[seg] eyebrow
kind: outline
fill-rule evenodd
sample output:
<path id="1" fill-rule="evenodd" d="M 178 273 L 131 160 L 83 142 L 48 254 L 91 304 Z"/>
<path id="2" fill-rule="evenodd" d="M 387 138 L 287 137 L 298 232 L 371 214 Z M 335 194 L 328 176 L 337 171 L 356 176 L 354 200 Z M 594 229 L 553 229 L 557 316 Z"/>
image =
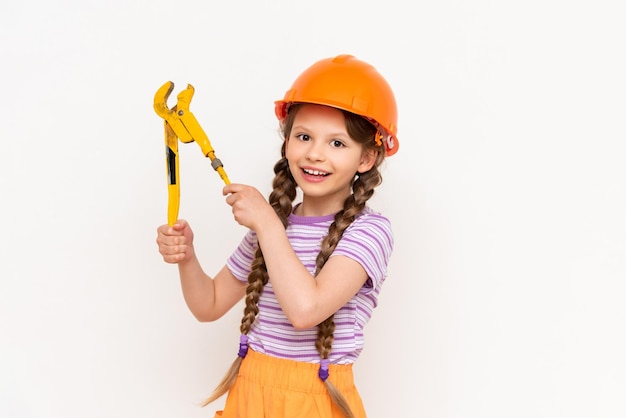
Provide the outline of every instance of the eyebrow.
<path id="1" fill-rule="evenodd" d="M 313 130 L 304 125 L 293 125 L 291 129 L 291 133 L 294 133 L 295 131 L 302 130 L 307 132 L 311 132 Z M 340 131 L 342 132 L 334 132 L 330 134 L 330 136 L 335 137 L 346 137 L 352 139 L 349 134 L 345 131 Z"/>

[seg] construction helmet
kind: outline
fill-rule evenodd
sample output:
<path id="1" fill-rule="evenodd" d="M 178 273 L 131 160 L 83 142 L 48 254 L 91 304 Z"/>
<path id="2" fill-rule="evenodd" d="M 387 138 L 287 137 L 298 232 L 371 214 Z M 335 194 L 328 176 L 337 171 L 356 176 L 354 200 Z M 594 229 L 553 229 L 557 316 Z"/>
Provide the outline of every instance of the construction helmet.
<path id="1" fill-rule="evenodd" d="M 379 130 L 385 146 L 387 156 L 391 156 L 397 152 L 399 145 L 396 135 L 397 131 L 397 107 L 394 94 L 386 80 L 381 76 L 373 66 L 350 55 L 344 54 L 318 61 L 305 70 L 295 81 L 282 100 L 275 101 L 275 114 L 281 122 L 286 117 L 289 105 L 293 103 L 308 103 L 325 105 L 345 110 L 364 117 L 374 124 Z"/>

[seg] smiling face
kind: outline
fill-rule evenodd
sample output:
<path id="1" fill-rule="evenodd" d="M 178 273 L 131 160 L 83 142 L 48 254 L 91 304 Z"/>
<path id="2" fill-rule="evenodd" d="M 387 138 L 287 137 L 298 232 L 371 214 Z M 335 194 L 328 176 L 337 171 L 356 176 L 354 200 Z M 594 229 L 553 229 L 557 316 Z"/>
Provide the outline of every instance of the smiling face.
<path id="1" fill-rule="evenodd" d="M 343 207 L 343 202 L 351 193 L 351 186 L 356 174 L 368 171 L 375 164 L 375 155 L 371 152 L 365 152 L 363 146 L 350 137 L 347 131 L 345 118 L 342 111 L 328 106 L 305 104 L 298 109 L 289 135 L 286 141 L 286 155 L 292 175 L 303 193 L 303 204 L 298 208 L 301 215 L 318 216 L 336 213 Z"/>

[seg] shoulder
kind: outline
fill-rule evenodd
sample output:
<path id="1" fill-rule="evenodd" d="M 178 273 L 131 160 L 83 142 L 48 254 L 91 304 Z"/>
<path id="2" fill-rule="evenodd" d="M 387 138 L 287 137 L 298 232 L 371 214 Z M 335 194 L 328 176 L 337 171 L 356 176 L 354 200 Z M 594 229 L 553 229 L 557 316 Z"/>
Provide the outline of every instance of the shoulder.
<path id="1" fill-rule="evenodd" d="M 364 234 L 362 233 L 377 234 L 386 237 L 389 241 L 393 242 L 393 231 L 391 223 L 388 217 L 367 207 L 357 217 L 347 229 L 345 233 L 350 234 Z"/>
<path id="2" fill-rule="evenodd" d="M 374 252 L 386 259 L 391 254 L 394 244 L 393 232 L 390 220 L 385 216 L 367 207 L 345 230 L 339 245 L 345 246 L 367 248 L 369 252 Z"/>
<path id="3" fill-rule="evenodd" d="M 360 263 L 368 275 L 368 281 L 364 288 L 372 290 L 380 288 L 387 274 L 387 268 L 394 246 L 393 234 L 390 220 L 385 216 L 368 208 L 366 208 L 352 223 L 345 231 L 335 250 L 333 255 L 343 255 Z"/>

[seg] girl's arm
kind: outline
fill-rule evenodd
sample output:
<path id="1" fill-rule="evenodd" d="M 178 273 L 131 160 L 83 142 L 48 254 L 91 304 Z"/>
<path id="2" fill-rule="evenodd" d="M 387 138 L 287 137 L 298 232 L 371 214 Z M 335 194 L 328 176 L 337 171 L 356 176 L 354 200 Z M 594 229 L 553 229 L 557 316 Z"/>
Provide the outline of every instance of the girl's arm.
<path id="1" fill-rule="evenodd" d="M 271 282 L 278 301 L 290 322 L 299 330 L 315 326 L 336 312 L 354 296 L 367 280 L 367 273 L 359 263 L 345 256 L 332 256 L 315 278 L 299 260 L 288 239 L 283 225 L 271 206 L 255 188 L 238 184 L 232 184 L 224 188 L 223 193 L 228 196 L 226 200 L 231 207 L 236 221 L 256 232 Z"/>
<path id="2" fill-rule="evenodd" d="M 256 231 L 273 288 L 281 307 L 292 324 L 299 329 L 305 329 L 315 326 L 336 312 L 343 306 L 356 294 L 366 281 L 368 276 L 361 264 L 345 256 L 331 256 L 316 277 L 310 274 L 298 258 L 288 240 L 283 226 L 279 220 L 277 225 L 272 225 L 265 223 Z"/>
<path id="3" fill-rule="evenodd" d="M 182 291 L 187 305 L 194 316 L 200 321 L 204 322 L 213 321 L 220 318 L 242 298 L 245 294 L 246 283 L 239 282 L 225 265 L 213 279 L 207 275 L 203 270 L 195 254 L 193 246 L 193 233 L 187 222 L 180 219 L 174 226 L 162 225 L 157 230 L 157 243 L 161 254 L 166 262 L 178 265 Z"/>

